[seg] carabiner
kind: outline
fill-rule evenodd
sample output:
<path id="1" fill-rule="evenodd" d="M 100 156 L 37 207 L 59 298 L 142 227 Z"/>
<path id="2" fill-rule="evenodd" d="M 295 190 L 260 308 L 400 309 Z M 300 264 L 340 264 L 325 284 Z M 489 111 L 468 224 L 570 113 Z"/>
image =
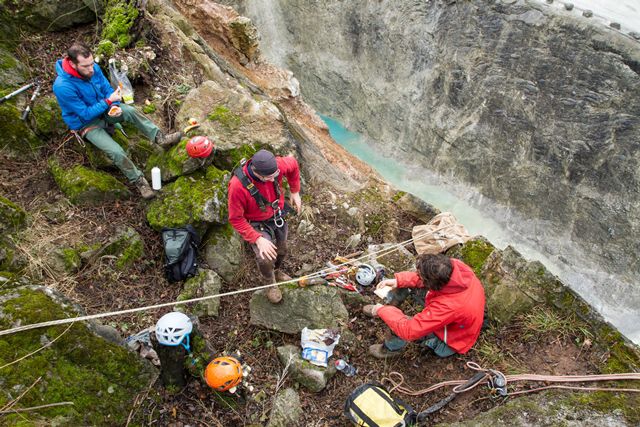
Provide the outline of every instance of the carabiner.
<path id="1" fill-rule="evenodd" d="M 283 227 L 285 222 L 283 217 L 279 215 L 277 215 L 274 211 L 274 225 L 278 228 L 279 228 Z M 278 212 L 279 213 L 280 213 L 279 209 Z"/>

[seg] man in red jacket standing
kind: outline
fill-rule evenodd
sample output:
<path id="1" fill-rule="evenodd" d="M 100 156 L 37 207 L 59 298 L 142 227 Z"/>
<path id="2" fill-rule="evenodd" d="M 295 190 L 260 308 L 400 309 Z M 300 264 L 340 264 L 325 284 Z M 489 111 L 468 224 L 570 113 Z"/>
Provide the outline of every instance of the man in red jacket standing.
<path id="1" fill-rule="evenodd" d="M 284 218 L 285 212 L 284 192 L 282 186 L 283 177 L 286 177 L 290 190 L 290 202 L 299 214 L 301 208 L 299 164 L 294 157 L 277 157 L 267 150 L 260 150 L 246 163 L 235 170 L 228 187 L 228 202 L 229 222 L 238 233 L 250 244 L 256 255 L 258 267 L 267 284 L 292 280 L 280 269 L 287 253 L 288 226 Z M 267 298 L 274 304 L 282 301 L 282 295 L 278 287 L 269 287 L 267 291 Z"/>
<path id="2" fill-rule="evenodd" d="M 378 288 L 391 287 L 394 294 L 405 288 L 427 288 L 424 310 L 412 318 L 407 317 L 400 309 L 391 305 L 368 305 L 363 308 L 364 313 L 372 317 L 380 317 L 396 335 L 385 340 L 384 344 L 375 344 L 370 347 L 370 353 L 379 358 L 386 358 L 401 354 L 408 341 L 420 340 L 421 344 L 432 349 L 440 357 L 447 357 L 456 353 L 466 353 L 477 340 L 483 323 L 485 302 L 484 288 L 471 268 L 460 261 L 443 255 L 422 254 L 418 256 L 416 262 L 417 272 L 397 272 L 394 279 L 388 279 L 378 283 Z"/>

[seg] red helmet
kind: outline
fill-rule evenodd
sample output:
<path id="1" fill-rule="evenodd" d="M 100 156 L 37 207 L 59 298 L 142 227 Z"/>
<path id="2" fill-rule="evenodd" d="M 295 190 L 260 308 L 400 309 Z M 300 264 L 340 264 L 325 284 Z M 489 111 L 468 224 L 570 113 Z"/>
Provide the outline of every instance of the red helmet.
<path id="1" fill-rule="evenodd" d="M 214 146 L 213 142 L 209 140 L 206 136 L 194 136 L 187 142 L 186 146 L 186 150 L 189 156 L 193 158 L 206 158 L 210 155 L 212 151 Z"/>
<path id="2" fill-rule="evenodd" d="M 216 358 L 209 363 L 204 373 L 206 383 L 212 388 L 218 391 L 227 391 L 241 383 L 243 376 L 242 366 L 239 361 L 233 357 L 224 356 Z"/>

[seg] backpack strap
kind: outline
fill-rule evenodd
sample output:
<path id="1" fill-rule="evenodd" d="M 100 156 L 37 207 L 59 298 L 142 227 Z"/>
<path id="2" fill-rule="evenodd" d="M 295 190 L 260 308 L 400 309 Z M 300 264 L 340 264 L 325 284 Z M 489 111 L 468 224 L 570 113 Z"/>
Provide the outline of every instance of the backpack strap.
<path id="1" fill-rule="evenodd" d="M 254 184 L 244 172 L 243 169 L 245 162 L 241 162 L 240 166 L 234 170 L 234 174 L 255 200 L 261 211 L 265 212 L 268 205 L 274 209 L 274 213 L 279 210 L 280 190 L 277 180 L 273 181 L 274 188 L 276 196 L 275 200 L 271 203 L 262 195 Z"/>

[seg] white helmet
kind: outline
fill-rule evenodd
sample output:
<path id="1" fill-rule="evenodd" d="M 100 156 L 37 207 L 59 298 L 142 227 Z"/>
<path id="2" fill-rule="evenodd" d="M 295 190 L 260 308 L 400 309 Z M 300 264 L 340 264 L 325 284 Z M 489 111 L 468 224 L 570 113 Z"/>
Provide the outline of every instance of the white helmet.
<path id="1" fill-rule="evenodd" d="M 363 264 L 358 267 L 355 278 L 357 283 L 362 286 L 369 286 L 375 282 L 376 276 L 376 270 L 371 266 L 367 264 Z"/>
<path id="2" fill-rule="evenodd" d="M 192 332 L 193 326 L 192 322 L 188 316 L 180 312 L 171 312 L 162 316 L 157 322 L 155 331 L 158 342 L 163 345 L 172 346 L 176 346 L 182 344 L 189 352 L 189 334 Z M 186 336 L 186 345 L 182 342 Z"/>

